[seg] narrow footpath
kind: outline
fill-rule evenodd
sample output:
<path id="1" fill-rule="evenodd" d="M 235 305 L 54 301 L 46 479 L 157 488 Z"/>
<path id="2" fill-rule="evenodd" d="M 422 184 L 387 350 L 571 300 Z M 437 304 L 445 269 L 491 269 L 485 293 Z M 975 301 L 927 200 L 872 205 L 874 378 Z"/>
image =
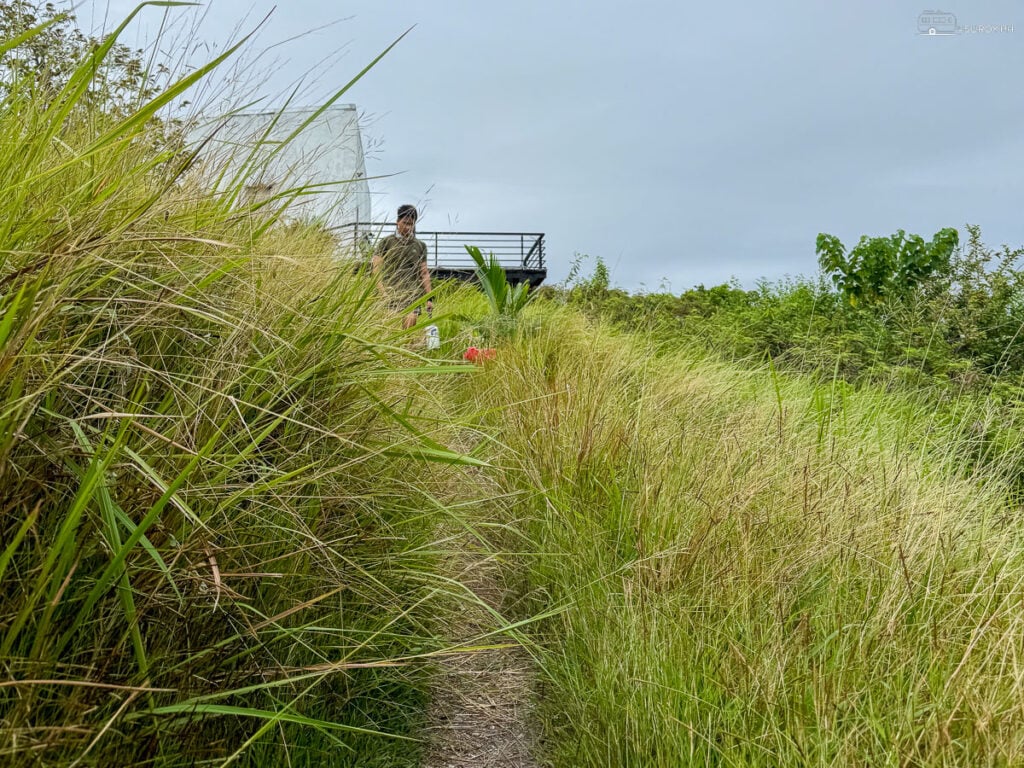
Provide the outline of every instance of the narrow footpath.
<path id="1" fill-rule="evenodd" d="M 482 640 L 479 645 L 504 647 L 453 654 L 443 659 L 444 668 L 434 694 L 427 731 L 430 743 L 424 768 L 541 768 L 533 757 L 538 746 L 531 727 L 531 702 L 535 673 L 532 660 L 526 651 L 505 635 L 495 635 Z M 493 562 L 473 550 L 469 542 L 458 579 L 470 587 L 480 600 L 496 611 L 500 608 L 501 594 Z M 455 643 L 483 635 L 495 628 L 495 616 L 485 606 L 467 602 L 457 625 L 451 628 L 450 636 Z"/>

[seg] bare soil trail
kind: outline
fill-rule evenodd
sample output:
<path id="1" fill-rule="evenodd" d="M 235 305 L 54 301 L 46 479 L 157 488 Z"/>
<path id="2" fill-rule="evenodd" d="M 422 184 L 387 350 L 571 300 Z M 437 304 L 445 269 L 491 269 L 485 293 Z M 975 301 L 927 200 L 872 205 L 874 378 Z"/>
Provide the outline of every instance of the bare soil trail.
<path id="1" fill-rule="evenodd" d="M 494 635 L 480 642 L 501 647 L 447 655 L 441 662 L 443 670 L 434 693 L 427 731 L 430 743 L 424 768 L 540 768 L 541 764 L 534 759 L 538 745 L 531 726 L 531 709 L 535 672 L 531 656 L 506 635 Z M 471 588 L 483 604 L 468 604 L 449 634 L 456 643 L 486 634 L 496 626 L 495 616 L 487 606 L 496 611 L 500 609 L 502 592 L 495 574 L 496 565 L 483 554 L 475 554 L 470 550 L 461 558 L 459 580 Z"/>

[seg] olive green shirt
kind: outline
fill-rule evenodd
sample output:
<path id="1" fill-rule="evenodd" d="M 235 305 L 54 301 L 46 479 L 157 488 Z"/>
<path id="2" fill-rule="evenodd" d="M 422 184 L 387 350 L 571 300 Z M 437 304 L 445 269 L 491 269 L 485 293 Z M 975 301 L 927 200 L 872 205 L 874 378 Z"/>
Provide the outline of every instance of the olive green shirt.
<path id="1" fill-rule="evenodd" d="M 381 278 L 388 292 L 394 298 L 411 302 L 425 293 L 422 277 L 422 269 L 427 259 L 427 246 L 415 237 L 402 238 L 397 235 L 389 235 L 378 242 L 375 255 L 381 258 Z"/>

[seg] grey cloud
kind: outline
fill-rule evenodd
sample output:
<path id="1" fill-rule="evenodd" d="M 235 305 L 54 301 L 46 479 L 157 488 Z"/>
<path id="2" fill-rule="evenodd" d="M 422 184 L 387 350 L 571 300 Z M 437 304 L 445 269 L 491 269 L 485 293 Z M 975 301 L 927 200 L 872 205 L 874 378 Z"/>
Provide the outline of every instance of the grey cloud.
<path id="1" fill-rule="evenodd" d="M 384 0 L 353 0 L 341 8 L 323 0 L 289 0 L 260 37 L 265 44 L 346 14 L 353 18 L 286 49 L 291 61 L 266 85 L 277 89 L 331 50 L 347 42 L 347 56 L 321 73 L 312 95 L 326 95 L 411 24 L 418 26 L 346 97 L 374 116 L 363 132 L 382 143 L 368 163 L 370 174 L 399 173 L 374 184 L 380 216 L 407 200 L 427 204 L 431 225 L 455 221 L 463 228 L 546 230 L 554 280 L 564 275 L 575 251 L 603 256 L 622 286 L 655 288 L 663 276 L 679 291 L 692 284 L 815 272 L 814 235 L 831 231 L 848 241 L 901 228 L 929 235 L 940 227 L 978 221 L 992 242 L 1024 242 L 1024 224 L 1018 214 L 1024 104 L 1016 95 L 1024 61 L 1024 9 L 1017 2 L 983 0 L 948 8 L 965 23 L 1014 23 L 1014 33 L 930 39 L 916 35 L 921 4 L 876 0 L 853 3 L 692 4 L 622 1 L 485 3 L 465 1 L 425 4 Z M 216 39 L 249 9 L 257 19 L 272 3 L 214 0 L 200 33 Z"/>

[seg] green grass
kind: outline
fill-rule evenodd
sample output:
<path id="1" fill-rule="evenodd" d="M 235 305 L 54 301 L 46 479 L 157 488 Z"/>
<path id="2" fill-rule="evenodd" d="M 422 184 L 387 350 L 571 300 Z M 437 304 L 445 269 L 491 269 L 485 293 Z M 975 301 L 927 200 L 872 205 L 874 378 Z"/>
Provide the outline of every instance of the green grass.
<path id="1" fill-rule="evenodd" d="M 421 759 L 434 660 L 445 645 L 473 641 L 449 636 L 452 614 L 473 597 L 449 572 L 453 548 L 468 540 L 495 548 L 515 620 L 530 637 L 541 671 L 538 720 L 548 761 L 555 766 L 1010 766 L 1024 763 L 1024 549 L 1020 513 L 1001 468 L 1022 465 L 1011 428 L 992 456 L 983 436 L 995 413 L 975 400 L 939 411 L 914 395 L 780 374 L 773 366 L 716 364 L 685 336 L 659 347 L 518 294 L 514 313 L 470 289 L 442 285 L 437 293 L 443 349 L 420 355 L 377 304 L 375 285 L 334 257 L 332 239 L 312 227 L 282 224 L 265 208 L 240 206 L 240 188 L 155 139 L 155 114 L 213 69 L 204 67 L 129 114 L 105 113 L 84 99 L 94 68 L 86 61 L 55 99 L 14 81 L 0 94 L 0 763 L 15 766 L 413 766 Z M 450 362 L 481 338 L 497 347 L 496 359 L 478 367 Z"/>
<path id="2" fill-rule="evenodd" d="M 498 508 L 510 531 L 496 543 L 506 554 L 508 583 L 524 600 L 524 613 L 563 608 L 536 629 L 547 686 L 540 699 L 552 759 L 557 766 L 804 765 L 1015 765 L 1024 759 L 1024 668 L 1021 657 L 1024 550 L 1019 514 L 1004 503 L 1005 486 L 995 474 L 957 475 L 952 433 L 912 400 L 865 389 L 853 392 L 757 369 L 721 365 L 687 353 L 657 355 L 639 339 L 619 336 L 563 311 L 546 317 L 545 330 L 499 351 L 498 360 L 477 374 L 471 402 L 504 447 L 494 460 L 507 468 L 495 478 L 511 501 Z"/>
<path id="3" fill-rule="evenodd" d="M 45 102 L 27 83 L 9 84 L 0 118 L 0 742 L 3 765 L 412 765 L 422 749 L 417 732 L 428 699 L 429 663 L 454 587 L 438 577 L 437 505 L 452 489 L 455 467 L 469 460 L 443 445 L 454 426 L 416 417 L 425 399 L 424 379 L 461 371 L 411 354 L 376 305 L 374 285 L 334 259 L 332 242 L 311 228 L 282 226 L 262 211 L 236 205 L 237 189 L 214 195 L 184 155 L 155 152 L 153 115 L 211 69 L 200 68 L 127 117 L 111 117 L 82 100 L 93 68 L 85 61 L 60 95 Z"/>

